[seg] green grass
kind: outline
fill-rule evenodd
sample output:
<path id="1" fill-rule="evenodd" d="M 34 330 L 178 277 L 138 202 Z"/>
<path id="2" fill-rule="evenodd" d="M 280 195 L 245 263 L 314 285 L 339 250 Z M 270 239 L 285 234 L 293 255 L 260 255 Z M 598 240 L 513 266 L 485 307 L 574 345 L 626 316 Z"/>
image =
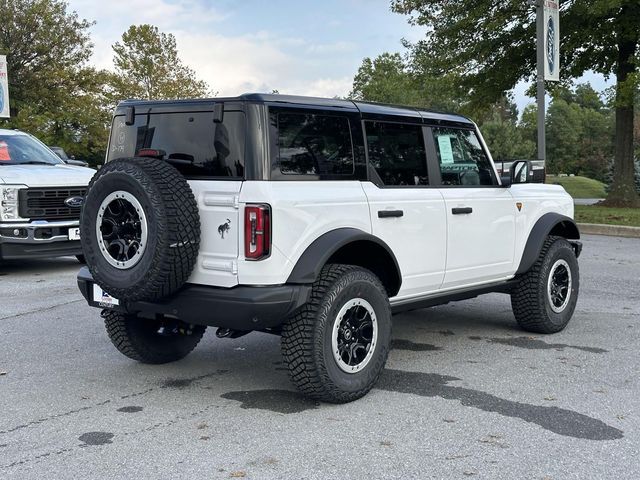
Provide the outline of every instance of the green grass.
<path id="1" fill-rule="evenodd" d="M 547 175 L 546 183 L 551 184 L 557 183 L 562 185 L 571 196 L 575 198 L 606 198 L 605 184 L 599 181 L 585 177 L 578 176 L 572 177 L 560 177 Z"/>
<path id="2" fill-rule="evenodd" d="M 640 227 L 640 208 L 613 208 L 597 206 L 575 206 L 575 220 L 579 223 L 607 224 L 612 225 L 619 225 Z"/>

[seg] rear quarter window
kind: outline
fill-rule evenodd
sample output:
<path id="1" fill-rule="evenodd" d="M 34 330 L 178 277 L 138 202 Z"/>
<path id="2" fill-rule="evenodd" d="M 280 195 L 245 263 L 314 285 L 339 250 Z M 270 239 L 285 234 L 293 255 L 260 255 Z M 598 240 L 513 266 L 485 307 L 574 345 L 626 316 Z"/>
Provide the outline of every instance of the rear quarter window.
<path id="1" fill-rule="evenodd" d="M 355 166 L 350 123 L 347 117 L 338 115 L 290 112 L 279 112 L 271 114 L 271 124 L 276 130 L 275 140 L 277 144 L 277 154 L 272 166 L 272 176 L 282 179 L 293 179 L 300 177 L 323 179 L 353 178 Z"/>
<path id="2" fill-rule="evenodd" d="M 136 114 L 134 125 L 125 125 L 125 116 L 118 116 L 114 118 L 108 156 L 108 160 L 137 156 L 141 150 L 158 150 L 161 155 L 158 161 L 166 161 L 175 167 L 186 177 L 217 177 L 244 178 L 245 122 L 244 113 L 237 111 L 225 111 L 222 123 L 213 123 L 213 112 L 195 112 Z"/>

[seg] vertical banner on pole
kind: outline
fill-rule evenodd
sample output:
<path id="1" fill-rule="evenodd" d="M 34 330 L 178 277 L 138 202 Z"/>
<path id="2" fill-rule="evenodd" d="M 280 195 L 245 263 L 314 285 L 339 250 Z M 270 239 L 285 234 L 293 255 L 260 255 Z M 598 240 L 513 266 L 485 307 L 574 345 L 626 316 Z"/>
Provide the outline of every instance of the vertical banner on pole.
<path id="1" fill-rule="evenodd" d="M 10 116 L 9 99 L 8 82 L 7 65 L 6 60 L 6 56 L 0 54 L 0 118 L 9 118 Z"/>
<path id="2" fill-rule="evenodd" d="M 560 59 L 560 49 L 559 0 L 544 0 L 544 16 L 543 20 L 544 32 L 543 38 L 544 44 L 544 80 L 555 81 L 559 81 Z"/>

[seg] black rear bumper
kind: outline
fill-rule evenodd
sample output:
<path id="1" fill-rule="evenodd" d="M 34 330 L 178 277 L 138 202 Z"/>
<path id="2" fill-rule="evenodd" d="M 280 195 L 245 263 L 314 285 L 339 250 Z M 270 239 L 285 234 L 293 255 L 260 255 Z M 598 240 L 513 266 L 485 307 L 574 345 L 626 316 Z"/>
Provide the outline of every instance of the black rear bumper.
<path id="1" fill-rule="evenodd" d="M 311 291 L 311 285 L 291 284 L 272 286 L 238 286 L 230 288 L 222 288 L 191 284 L 186 284 L 182 289 L 173 295 L 154 302 L 121 302 L 119 306 L 110 307 L 111 309 L 133 314 L 154 315 L 158 314 L 175 317 L 187 323 L 242 330 L 260 330 L 279 326 L 297 309 L 306 303 Z M 88 269 L 84 266 L 77 275 L 78 287 L 90 306 L 106 308 L 93 300 L 93 279 Z"/>

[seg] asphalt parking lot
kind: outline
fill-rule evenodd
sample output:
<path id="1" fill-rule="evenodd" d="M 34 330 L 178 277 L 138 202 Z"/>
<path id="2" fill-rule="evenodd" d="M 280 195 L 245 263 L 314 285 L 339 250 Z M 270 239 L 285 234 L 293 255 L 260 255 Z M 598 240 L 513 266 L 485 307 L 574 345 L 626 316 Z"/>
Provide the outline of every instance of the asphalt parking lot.
<path id="1" fill-rule="evenodd" d="M 496 294 L 394 317 L 394 348 L 379 386 L 363 399 L 347 405 L 318 404 L 296 395 L 281 362 L 278 337 L 257 333 L 235 340 L 216 338 L 211 328 L 198 348 L 183 361 L 163 366 L 140 365 L 122 356 L 110 344 L 97 311 L 84 304 L 73 281 L 79 266 L 73 258 L 0 265 L 0 479 L 224 478 L 323 479 L 334 478 L 537 478 L 541 479 L 640 478 L 640 240 L 596 236 L 584 238 L 580 297 L 574 318 L 565 331 L 552 336 L 530 335 L 516 328 L 507 296 Z"/>

